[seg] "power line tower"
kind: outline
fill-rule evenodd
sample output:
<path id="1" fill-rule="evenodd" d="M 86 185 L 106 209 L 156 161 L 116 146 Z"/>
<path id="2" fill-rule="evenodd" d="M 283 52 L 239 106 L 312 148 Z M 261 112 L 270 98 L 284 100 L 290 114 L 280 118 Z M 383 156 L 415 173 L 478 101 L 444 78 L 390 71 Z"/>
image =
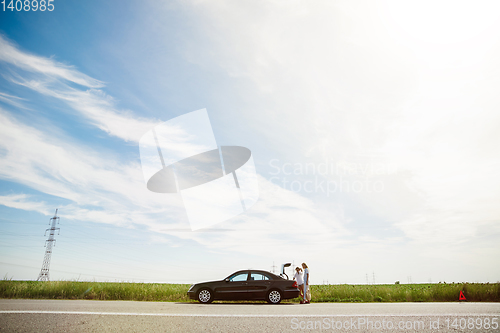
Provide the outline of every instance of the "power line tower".
<path id="1" fill-rule="evenodd" d="M 55 231 L 58 230 L 58 235 L 60 228 L 56 228 L 56 223 L 59 223 L 59 217 L 57 217 L 57 213 L 58 209 L 56 209 L 55 215 L 50 220 L 49 225 L 51 225 L 51 228 L 46 230 L 45 236 L 49 230 L 49 236 L 47 240 L 45 245 L 46 249 L 43 264 L 39 275 L 37 281 L 49 281 L 49 270 L 52 251 L 52 247 L 55 246 Z"/>
<path id="2" fill-rule="evenodd" d="M 272 268 L 272 273 L 275 273 L 276 265 L 275 267 L 275 263 L 273 260 L 273 265 L 271 266 Z"/>

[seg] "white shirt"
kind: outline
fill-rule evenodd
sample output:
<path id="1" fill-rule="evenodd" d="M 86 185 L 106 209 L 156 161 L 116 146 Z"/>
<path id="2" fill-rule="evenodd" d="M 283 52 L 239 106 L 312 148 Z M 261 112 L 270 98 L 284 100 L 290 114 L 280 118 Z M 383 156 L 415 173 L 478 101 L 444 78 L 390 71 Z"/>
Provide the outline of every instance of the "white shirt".
<path id="1" fill-rule="evenodd" d="M 298 285 L 300 285 L 304 283 L 302 274 L 300 274 L 300 273 L 296 271 L 295 276 L 294 274 L 294 279 L 296 280 Z"/>

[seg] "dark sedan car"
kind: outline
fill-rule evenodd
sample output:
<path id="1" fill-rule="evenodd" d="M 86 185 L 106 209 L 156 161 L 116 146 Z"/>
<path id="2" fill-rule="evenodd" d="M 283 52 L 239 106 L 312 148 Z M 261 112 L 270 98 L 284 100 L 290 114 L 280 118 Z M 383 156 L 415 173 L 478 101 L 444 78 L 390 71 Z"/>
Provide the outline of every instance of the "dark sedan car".
<path id="1" fill-rule="evenodd" d="M 300 293 L 296 281 L 289 280 L 265 271 L 257 270 L 243 270 L 234 273 L 220 281 L 204 282 L 192 285 L 188 291 L 188 296 L 202 303 L 210 303 L 214 300 L 265 300 L 269 303 L 276 304 L 280 303 L 284 299 L 290 299 L 298 297 Z"/>

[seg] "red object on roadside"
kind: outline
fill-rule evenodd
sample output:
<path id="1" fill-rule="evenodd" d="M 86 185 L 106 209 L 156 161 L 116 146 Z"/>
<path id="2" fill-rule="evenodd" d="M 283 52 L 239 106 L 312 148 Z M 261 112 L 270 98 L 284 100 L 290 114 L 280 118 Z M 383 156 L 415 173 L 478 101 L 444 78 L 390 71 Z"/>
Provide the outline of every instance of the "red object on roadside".
<path id="1" fill-rule="evenodd" d="M 461 290 L 460 293 L 459 300 L 466 300 L 466 298 Z"/>

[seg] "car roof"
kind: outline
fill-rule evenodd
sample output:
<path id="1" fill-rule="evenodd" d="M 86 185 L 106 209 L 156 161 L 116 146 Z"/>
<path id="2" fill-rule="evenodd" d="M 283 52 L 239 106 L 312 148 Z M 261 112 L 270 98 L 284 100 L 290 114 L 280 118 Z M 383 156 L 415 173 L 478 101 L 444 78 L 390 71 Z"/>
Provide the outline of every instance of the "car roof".
<path id="1" fill-rule="evenodd" d="M 259 273 L 264 274 L 270 276 L 274 279 L 284 279 L 279 276 L 271 272 L 267 271 L 251 269 L 247 270 L 243 270 L 237 271 L 231 274 L 226 278 L 228 278 L 236 274 L 245 273 L 247 273 L 248 275 L 249 272 L 254 273 Z"/>

